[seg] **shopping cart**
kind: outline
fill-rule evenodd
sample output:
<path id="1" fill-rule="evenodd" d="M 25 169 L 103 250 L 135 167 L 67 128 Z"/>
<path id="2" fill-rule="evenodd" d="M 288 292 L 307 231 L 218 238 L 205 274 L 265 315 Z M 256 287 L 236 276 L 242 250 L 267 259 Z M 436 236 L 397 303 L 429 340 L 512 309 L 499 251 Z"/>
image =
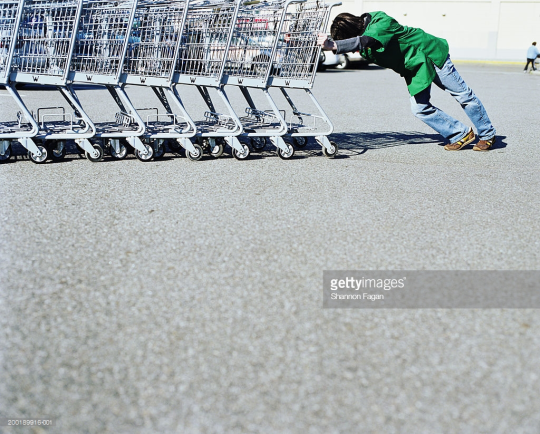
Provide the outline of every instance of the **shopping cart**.
<path id="1" fill-rule="evenodd" d="M 82 4 L 80 0 L 62 0 L 56 1 L 34 0 L 21 1 L 22 13 L 16 35 L 9 80 L 6 87 L 23 112 L 17 116 L 21 126 L 24 119 L 31 125 L 33 133 L 37 122 L 37 130 L 34 136 L 24 135 L 15 138 L 28 150 L 29 158 L 36 163 L 44 163 L 49 156 L 55 159 L 61 159 L 66 154 L 66 140 L 73 140 L 86 152 L 89 159 L 99 159 L 101 151 L 88 141 L 96 132 L 92 123 L 69 88 L 67 80 L 76 34 L 77 24 L 81 14 Z M 73 111 L 69 114 L 63 106 L 39 107 L 35 115 L 29 112 L 14 86 L 19 83 L 56 86 Z"/>
<path id="2" fill-rule="evenodd" d="M 16 38 L 21 19 L 23 7 L 23 1 L 4 0 L 0 0 L 0 85 L 5 86 L 16 102 L 20 102 L 20 98 L 16 99 L 16 90 L 10 86 L 9 79 L 12 61 L 16 45 Z M 19 104 L 21 111 L 17 115 L 18 120 L 13 122 L 4 122 L 0 124 L 0 162 L 9 160 L 11 156 L 11 144 L 12 140 L 18 140 L 23 141 L 36 135 L 38 131 L 38 126 L 24 104 Z"/>
<path id="3" fill-rule="evenodd" d="M 269 86 L 279 88 L 292 110 L 292 114 L 288 120 L 288 129 L 295 145 L 300 148 L 306 146 L 308 137 L 314 137 L 321 146 L 324 155 L 331 158 L 337 155 L 338 147 L 336 143 L 330 141 L 327 136 L 332 133 L 334 129 L 331 121 L 322 108 L 311 91 L 313 86 L 321 47 L 317 45 L 318 34 L 326 30 L 332 8 L 342 4 L 338 2 L 331 3 L 315 0 L 310 0 L 306 3 L 292 4 L 288 9 L 278 44 L 271 74 L 269 78 Z M 286 89 L 303 89 L 309 97 L 319 113 L 306 113 L 298 110 Z"/>
<path id="4" fill-rule="evenodd" d="M 290 0 L 286 1 L 269 1 L 241 8 L 237 19 L 231 46 L 228 52 L 222 84 L 238 86 L 248 105 L 244 116 L 240 118 L 244 129 L 243 136 L 250 138 L 252 149 L 258 151 L 264 149 L 267 138 L 277 148 L 279 156 L 284 159 L 291 158 L 294 154 L 294 147 L 283 140 L 282 136 L 287 133 L 287 124 L 267 89 L 268 80 L 279 39 L 289 5 L 296 2 L 301 2 L 306 0 Z M 249 88 L 262 90 L 271 108 L 270 110 L 262 110 L 257 108 L 250 93 Z"/>
<path id="5" fill-rule="evenodd" d="M 154 158 L 163 157 L 167 145 L 174 150 L 184 148 L 188 157 L 193 160 L 199 160 L 203 154 L 201 147 L 192 143 L 190 138 L 195 136 L 197 129 L 171 85 L 180 48 L 181 36 L 189 9 L 188 0 L 161 1 L 157 0 L 143 0 L 138 3 L 120 83 L 125 84 L 150 87 L 166 112 L 161 112 L 159 107 L 136 108 L 139 113 L 146 112 L 144 140 L 145 144 L 152 147 Z M 171 100 L 180 112 L 179 114 L 173 112 Z"/>
<path id="6" fill-rule="evenodd" d="M 107 150 L 114 158 L 123 159 L 127 154 L 127 144 L 134 148 L 136 157 L 142 161 L 149 161 L 153 155 L 153 147 L 143 144 L 141 137 L 145 132 L 145 123 L 132 104 L 124 88 L 125 84 L 120 81 L 122 70 L 124 66 L 130 40 L 130 33 L 134 24 L 137 0 L 83 0 L 83 7 L 77 35 L 69 77 L 72 82 L 104 86 L 119 109 L 110 121 L 95 123 L 96 133 L 93 139 L 94 146 Z"/>
<path id="7" fill-rule="evenodd" d="M 221 1 L 197 1 L 191 3 L 182 33 L 182 39 L 176 68 L 173 80 L 173 89 L 180 100 L 177 85 L 188 85 L 195 86 L 202 97 L 208 109 L 204 114 L 204 119 L 195 121 L 197 131 L 196 135 L 199 145 L 210 150 L 211 155 L 218 158 L 223 152 L 225 142 L 232 148 L 234 157 L 241 160 L 247 158 L 250 153 L 249 146 L 239 142 L 238 137 L 243 131 L 242 125 L 222 88 L 222 80 L 227 56 L 231 43 L 240 5 L 240 0 L 223 0 Z M 218 113 L 212 100 L 209 89 L 213 89 L 218 95 L 225 106 L 228 114 Z"/>

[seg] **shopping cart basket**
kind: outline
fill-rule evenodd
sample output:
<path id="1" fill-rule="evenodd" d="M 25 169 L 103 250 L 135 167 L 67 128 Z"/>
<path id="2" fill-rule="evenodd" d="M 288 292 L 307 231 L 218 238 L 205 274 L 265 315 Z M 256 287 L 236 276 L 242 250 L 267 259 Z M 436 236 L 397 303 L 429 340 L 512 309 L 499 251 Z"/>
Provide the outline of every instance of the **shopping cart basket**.
<path id="1" fill-rule="evenodd" d="M 288 120 L 288 130 L 296 146 L 303 147 L 307 144 L 307 137 L 315 137 L 316 141 L 322 146 L 323 154 L 331 158 L 338 154 L 338 146 L 326 137 L 333 132 L 333 125 L 311 91 L 313 86 L 321 47 L 317 45 L 318 34 L 325 31 L 328 25 L 330 13 L 333 7 L 341 5 L 341 3 L 326 3 L 316 0 L 310 0 L 305 3 L 291 5 L 287 13 L 275 57 L 271 74 L 269 78 L 269 86 L 279 88 L 293 111 Z M 318 111 L 316 114 L 300 112 L 297 108 L 286 89 L 304 89 Z"/>

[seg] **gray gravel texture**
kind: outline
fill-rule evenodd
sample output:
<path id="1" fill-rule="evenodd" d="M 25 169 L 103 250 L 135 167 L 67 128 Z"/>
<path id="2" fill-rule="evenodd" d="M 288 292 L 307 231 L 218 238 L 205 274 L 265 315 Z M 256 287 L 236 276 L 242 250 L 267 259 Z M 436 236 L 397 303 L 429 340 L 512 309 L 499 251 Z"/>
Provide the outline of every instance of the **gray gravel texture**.
<path id="1" fill-rule="evenodd" d="M 322 272 L 326 269 L 513 269 L 540 269 L 539 130 L 540 77 L 522 73 L 519 66 L 457 64 L 458 69 L 484 103 L 501 139 L 492 152 L 444 152 L 441 138 L 411 115 L 405 83 L 391 71 L 375 68 L 319 73 L 314 92 L 335 123 L 334 139 L 341 147 L 339 159 L 327 160 L 314 142 L 291 161 L 282 161 L 270 150 L 241 163 L 228 155 L 195 163 L 170 153 L 165 160 L 143 164 L 134 158 L 93 164 L 73 154 L 64 162 L 37 166 L 24 157 L 0 166 L 0 359 L 0 417 L 58 417 L 56 428 L 32 430 L 0 428 L 1 433 L 480 433 L 540 433 L 540 312 L 533 310 L 322 310 Z M 86 106 L 93 117 L 111 107 L 104 92 L 86 90 Z M 450 96 L 434 88 L 433 103 L 465 121 L 465 115 Z M 20 90 L 31 103 L 53 104 L 55 91 Z M 5 91 L 0 91 L 1 117 L 12 115 Z M 144 101 L 140 88 L 130 94 Z"/>

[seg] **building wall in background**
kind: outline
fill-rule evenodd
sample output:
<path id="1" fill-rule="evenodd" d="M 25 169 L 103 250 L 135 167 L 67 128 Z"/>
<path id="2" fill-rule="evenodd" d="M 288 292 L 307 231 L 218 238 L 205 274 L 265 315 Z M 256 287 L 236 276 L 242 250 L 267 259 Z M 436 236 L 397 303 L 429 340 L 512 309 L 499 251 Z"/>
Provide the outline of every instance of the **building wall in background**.
<path id="1" fill-rule="evenodd" d="M 450 53 L 453 59 L 489 60 L 504 60 L 523 61 L 526 57 L 526 51 L 533 41 L 540 43 L 540 0 L 360 0 L 342 0 L 343 5 L 334 9 L 332 18 L 340 12 L 349 12 L 355 14 L 380 10 L 395 18 L 402 24 L 414 27 L 419 27 L 431 34 L 447 39 L 450 46 Z"/>

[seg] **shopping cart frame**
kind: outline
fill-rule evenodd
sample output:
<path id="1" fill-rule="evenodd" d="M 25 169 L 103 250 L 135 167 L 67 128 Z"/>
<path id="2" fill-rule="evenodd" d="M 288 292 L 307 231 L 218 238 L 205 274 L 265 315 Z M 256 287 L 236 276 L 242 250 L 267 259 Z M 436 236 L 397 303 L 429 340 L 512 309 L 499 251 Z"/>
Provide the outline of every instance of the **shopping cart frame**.
<path id="1" fill-rule="evenodd" d="M 224 0 L 218 1 L 205 0 L 197 2 L 193 2 L 190 11 L 199 10 L 203 11 L 212 9 L 219 10 L 221 5 L 235 5 L 227 31 L 225 45 L 220 45 L 223 51 L 218 70 L 211 76 L 205 76 L 192 69 L 203 67 L 203 59 L 188 59 L 179 57 L 172 83 L 173 90 L 179 101 L 182 101 L 178 89 L 178 85 L 188 85 L 196 87 L 208 109 L 205 114 L 208 124 L 195 122 L 197 129 L 195 136 L 200 144 L 209 145 L 211 156 L 218 157 L 223 154 L 223 146 L 218 139 L 222 139 L 232 148 L 233 156 L 240 160 L 248 158 L 250 153 L 249 147 L 238 140 L 238 136 L 243 133 L 243 126 L 223 89 L 222 78 L 224 74 L 225 64 L 230 47 L 238 14 L 243 0 Z M 227 109 L 228 114 L 217 113 L 208 88 L 214 89 Z M 193 54 L 191 50 L 192 44 L 196 46 L 199 42 L 188 41 L 190 42 L 181 44 L 180 51 L 187 48 L 187 52 Z M 190 19 L 188 15 L 182 37 L 186 38 L 190 37 L 189 32 L 185 32 Z M 202 52 L 206 57 L 210 53 L 207 46 Z M 207 64 L 215 61 L 206 59 Z M 210 128 L 209 123 L 213 123 L 214 128 Z M 188 71 L 183 71 L 187 67 Z"/>
<path id="2" fill-rule="evenodd" d="M 190 0 L 154 1 L 142 1 L 138 2 L 136 15 L 143 10 L 157 13 L 152 7 L 161 8 L 165 5 L 177 5 L 182 4 L 182 10 L 180 19 L 175 15 L 173 22 L 168 22 L 167 26 L 178 24 L 176 39 L 173 45 L 169 45 L 169 49 L 172 49 L 173 56 L 164 61 L 170 65 L 165 66 L 166 74 L 148 73 L 139 73 L 132 68 L 131 61 L 141 69 L 142 58 L 126 56 L 123 70 L 119 80 L 122 86 L 130 85 L 150 87 L 167 113 L 160 114 L 158 107 L 148 107 L 135 109 L 139 112 L 145 111 L 151 113 L 146 116 L 145 126 L 146 130 L 143 136 L 146 142 L 154 142 L 153 151 L 156 159 L 164 155 L 166 140 L 174 150 L 178 149 L 176 143 L 186 151 L 187 156 L 191 159 L 196 160 L 202 158 L 202 150 L 195 146 L 190 139 L 198 132 L 195 124 L 187 112 L 179 96 L 172 87 L 172 83 L 182 39 L 182 34 L 189 11 Z M 166 43 L 161 40 L 163 28 L 160 28 L 159 42 L 154 41 L 153 48 L 161 51 Z M 136 42 L 131 42 L 127 45 L 134 52 L 138 51 Z M 170 101 L 179 109 L 180 115 L 173 113 Z M 138 43 L 145 47 L 149 42 L 141 39 Z M 169 119 L 170 123 L 164 122 L 160 123 L 160 119 Z M 181 124 L 176 123 L 181 118 Z M 131 34 L 129 39 L 134 40 Z M 150 121 L 155 118 L 155 122 Z"/>
<path id="3" fill-rule="evenodd" d="M 22 15 L 42 8 L 48 11 L 44 22 L 34 21 L 26 24 L 31 26 L 30 33 L 31 38 L 24 39 L 26 29 L 20 22 L 15 42 L 19 48 L 12 57 L 8 88 L 11 95 L 21 108 L 25 105 L 15 86 L 19 83 L 55 86 L 72 109 L 74 114 L 66 114 L 64 107 L 39 107 L 35 121 L 38 127 L 36 134 L 31 137 L 22 137 L 19 141 L 29 152 L 30 159 L 36 163 L 43 163 L 49 158 L 49 151 L 45 145 L 46 140 L 57 140 L 57 147 L 50 152 L 53 159 L 62 158 L 65 154 L 65 140 L 73 140 L 85 150 L 90 159 L 100 159 L 100 150 L 95 148 L 88 140 L 95 134 L 95 128 L 91 120 L 84 111 L 78 99 L 74 96 L 68 80 L 68 74 L 82 8 L 82 0 L 64 0 L 53 3 L 42 0 L 23 0 L 22 5 Z M 53 6 L 58 10 L 71 7 L 74 11 L 72 19 L 60 20 L 57 16 L 51 17 L 51 11 L 55 10 Z M 48 70 L 31 64 L 36 60 L 50 64 Z M 27 108 L 23 112 L 32 125 L 33 116 Z M 39 24 L 47 31 L 47 35 L 39 35 Z M 38 24 L 38 35 L 34 34 L 33 24 Z M 36 145 L 34 138 L 42 141 L 42 145 Z M 58 61 L 63 62 L 63 68 L 56 66 Z M 56 53 L 57 47 L 64 48 L 60 53 Z M 30 47 L 29 52 L 25 52 L 28 43 Z M 48 119 L 59 119 L 55 122 L 45 120 Z M 61 110 L 52 114 L 50 110 Z M 40 116 L 43 111 L 49 112 Z M 65 39 L 69 40 L 66 47 Z M 69 38 L 61 37 L 67 34 Z M 54 24 L 49 28 L 51 21 Z"/>
<path id="4" fill-rule="evenodd" d="M 270 75 L 268 83 L 269 87 L 279 88 L 282 94 L 292 110 L 292 114 L 291 119 L 288 125 L 288 133 L 298 147 L 304 147 L 307 143 L 307 137 L 314 137 L 321 147 L 325 156 L 332 158 L 336 156 L 338 152 L 338 148 L 337 144 L 329 140 L 327 136 L 334 132 L 334 128 L 333 124 L 313 94 L 312 91 L 316 74 L 316 68 L 322 48 L 319 45 L 315 51 L 312 59 L 313 65 L 309 78 L 305 79 L 300 79 L 293 77 L 281 77 L 278 75 Z M 286 89 L 303 89 L 306 93 L 319 113 L 315 114 L 307 113 L 299 111 Z M 313 118 L 315 122 L 320 119 L 327 126 L 327 130 L 309 132 L 303 131 L 299 132 L 297 126 L 294 126 L 292 120 L 294 117 L 298 118 L 300 123 L 304 124 L 304 118 Z M 324 18 L 319 32 L 323 32 L 327 29 L 332 9 L 342 5 L 342 2 L 333 2 L 329 3 L 322 3 L 326 9 Z M 306 4 L 314 3 L 318 9 L 320 2 L 316 0 Z"/>
<path id="5" fill-rule="evenodd" d="M 256 28 L 252 30 L 257 33 L 259 37 L 263 36 L 257 26 L 257 21 L 265 22 L 265 18 L 254 19 L 257 11 L 273 6 L 280 14 L 277 27 L 273 29 L 273 43 L 267 60 L 264 64 L 265 74 L 257 77 L 253 71 L 256 66 L 261 63 L 260 60 L 251 65 L 250 73 L 244 73 L 245 66 L 251 63 L 245 59 L 231 59 L 231 49 L 226 63 L 241 63 L 233 70 L 224 73 L 222 80 L 223 85 L 235 86 L 239 88 L 248 106 L 245 111 L 246 116 L 239 119 L 244 122 L 244 131 L 241 136 L 250 138 L 252 149 L 259 151 L 265 148 L 266 137 L 277 148 L 278 154 L 283 159 L 291 158 L 294 154 L 294 147 L 284 141 L 283 136 L 288 132 L 287 123 L 268 90 L 268 84 L 284 23 L 289 6 L 294 3 L 303 3 L 307 0 L 288 0 L 284 1 L 270 1 L 247 7 L 240 13 L 241 18 L 236 21 L 239 29 L 235 29 L 235 36 L 250 37 L 245 35 L 246 30 L 241 21 L 246 19 L 244 13 L 253 11 L 251 24 Z M 270 111 L 258 110 L 248 89 L 261 89 L 270 107 Z M 261 131 L 267 118 L 277 122 L 279 127 Z M 244 49 L 253 51 L 255 47 L 247 45 Z M 251 62 L 255 59 L 264 57 L 258 54 Z M 246 123 L 252 128 L 246 129 Z"/>
<path id="6" fill-rule="evenodd" d="M 83 19 L 89 13 L 91 18 L 87 22 L 79 21 L 77 31 L 82 37 L 76 41 L 77 48 L 84 53 L 74 52 L 72 66 L 69 72 L 69 80 L 73 83 L 104 86 L 119 109 L 113 122 L 103 122 L 95 124 L 96 130 L 93 139 L 94 145 L 104 149 L 106 144 L 111 144 L 111 154 L 122 158 L 127 155 L 127 150 L 120 142 L 123 138 L 134 148 L 137 158 L 143 161 L 149 161 L 153 155 L 152 149 L 142 143 L 140 137 L 147 131 L 143 120 L 135 109 L 120 80 L 135 16 L 138 0 L 131 0 L 125 1 L 121 4 L 116 1 L 106 0 L 83 0 Z M 116 55 L 112 59 L 113 67 L 107 67 L 103 65 L 107 60 L 105 56 L 83 54 L 110 50 L 112 48 Z M 85 31 L 93 36 L 94 31 L 102 33 L 102 38 L 84 38 Z M 99 13 L 107 9 L 114 11 L 111 6 L 119 8 L 117 17 L 112 12 L 108 15 Z M 113 43 L 118 41 L 122 44 L 120 48 Z M 72 93 L 76 97 L 73 87 L 69 87 Z M 103 22 L 98 22 L 96 17 L 102 18 Z M 108 7 L 99 8 L 101 3 Z M 118 24 L 122 18 L 124 24 Z M 115 39 L 111 40 L 111 33 Z M 108 20 L 113 20 L 112 25 Z M 127 23 L 125 20 L 127 14 Z"/>
<path id="7" fill-rule="evenodd" d="M 33 146 L 27 143 L 30 139 L 36 135 L 39 129 L 37 123 L 27 108 L 22 101 L 15 87 L 11 85 L 10 80 L 11 68 L 16 46 L 17 37 L 22 17 L 24 6 L 24 0 L 1 0 L 0 5 L 16 5 L 16 9 L 11 28 L 2 27 L 2 33 L 9 31 L 9 38 L 0 35 L 3 41 L 2 46 L 9 42 L 9 46 L 4 56 L 0 77 L 0 85 L 4 86 L 7 91 L 19 107 L 21 111 L 18 114 L 18 119 L 17 126 L 9 124 L 0 124 L 0 161 L 6 161 L 10 159 L 11 155 L 11 143 L 13 139 L 17 140 L 31 147 Z M 30 129 L 22 127 L 25 118 L 30 125 Z M 40 152 L 35 146 L 33 149 L 36 153 Z"/>

